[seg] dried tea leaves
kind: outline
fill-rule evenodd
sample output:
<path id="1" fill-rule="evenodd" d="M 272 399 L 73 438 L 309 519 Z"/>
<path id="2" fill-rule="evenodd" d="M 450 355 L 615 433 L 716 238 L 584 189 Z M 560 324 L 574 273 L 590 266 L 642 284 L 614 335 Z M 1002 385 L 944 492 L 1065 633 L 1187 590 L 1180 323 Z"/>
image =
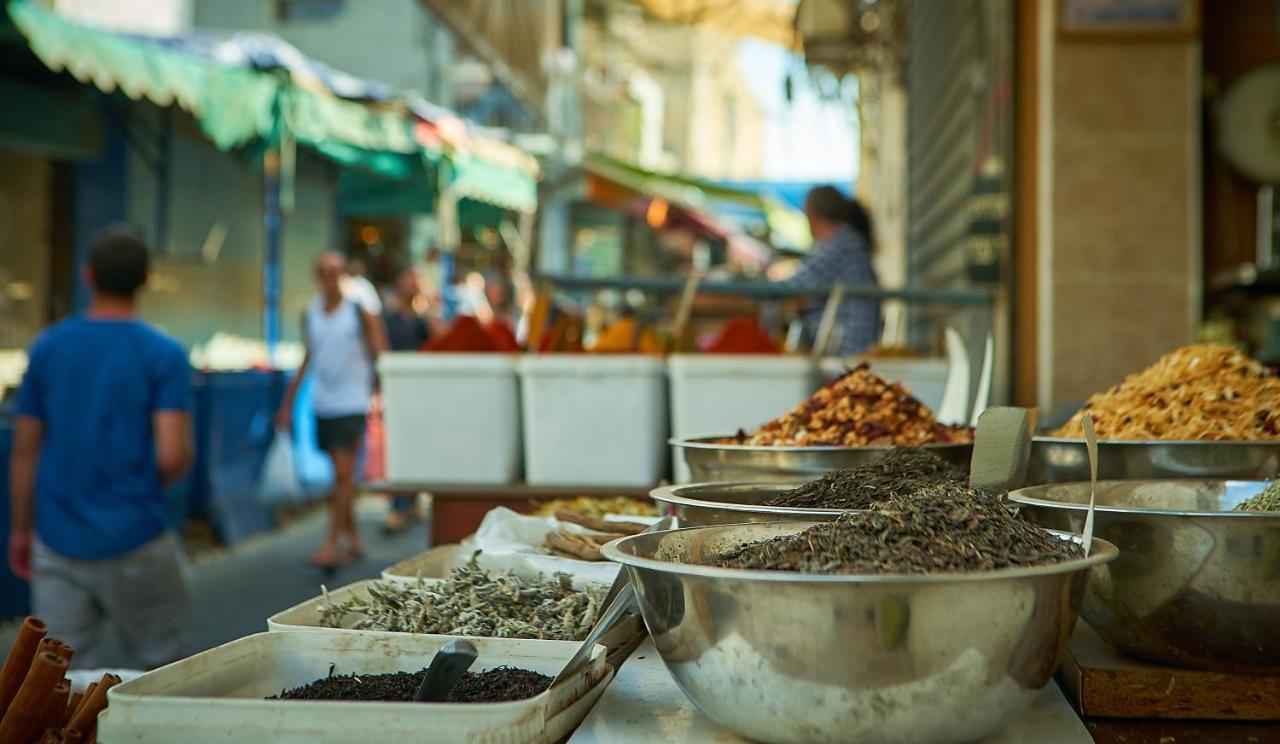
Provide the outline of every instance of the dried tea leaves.
<path id="1" fill-rule="evenodd" d="M 551 579 L 528 582 L 509 574 L 494 576 L 478 567 L 474 554 L 466 566 L 455 569 L 444 582 L 405 585 L 377 582 L 368 588 L 368 598 L 354 597 L 342 602 L 325 601 L 321 608 L 321 622 L 324 626 L 384 631 L 530 639 L 583 640 L 597 621 L 607 586 L 590 585 L 581 590 L 573 588 L 570 575 L 557 573 Z M 353 624 L 345 624 L 353 614 L 357 619 Z"/>
<path id="2" fill-rule="evenodd" d="M 330 676 L 301 687 L 287 690 L 267 699 L 291 700 L 411 702 L 427 670 L 382 674 L 357 674 Z M 506 702 L 527 699 L 539 695 L 549 687 L 552 680 L 550 676 L 523 669 L 502 666 L 479 673 L 465 672 L 444 702 L 457 703 L 483 703 Z"/>
<path id="3" fill-rule="evenodd" d="M 830 382 L 790 412 L 765 424 L 752 434 L 740 434 L 737 443 L 760 446 L 876 446 L 898 445 L 915 446 L 923 444 L 972 441 L 972 432 L 968 428 L 947 426 L 938 422 L 931 411 L 899 383 L 887 381 L 870 371 L 866 364 L 861 364 L 841 377 Z"/>
<path id="4" fill-rule="evenodd" d="M 1263 512 L 1280 511 L 1280 481 L 1272 481 L 1264 490 L 1252 497 L 1243 501 L 1235 507 L 1232 511 L 1251 512 Z"/>
<path id="5" fill-rule="evenodd" d="M 965 473 L 929 451 L 917 448 L 895 448 L 875 462 L 851 469 L 831 472 L 820 479 L 769 498 L 764 503 L 770 506 L 798 508 L 822 508 L 855 510 L 868 508 L 874 503 L 911 494 L 932 485 L 963 482 Z"/>
<path id="6" fill-rule="evenodd" d="M 941 484 L 905 497 L 876 504 L 872 510 L 851 513 L 796 534 L 743 545 L 722 554 L 713 564 L 729 568 L 778 570 L 825 574 L 915 574 L 980 571 L 1051 564 L 1083 557 L 1081 548 L 1023 520 L 1012 513 L 999 498 L 956 484 Z"/>

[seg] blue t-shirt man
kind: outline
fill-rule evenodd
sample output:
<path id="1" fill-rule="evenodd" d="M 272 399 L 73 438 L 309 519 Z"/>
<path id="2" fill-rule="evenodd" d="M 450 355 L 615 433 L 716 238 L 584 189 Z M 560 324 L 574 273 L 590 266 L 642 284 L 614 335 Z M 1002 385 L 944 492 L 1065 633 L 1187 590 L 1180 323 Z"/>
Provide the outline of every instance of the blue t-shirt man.
<path id="1" fill-rule="evenodd" d="M 49 633 L 76 648 L 75 664 L 89 668 L 103 666 L 103 631 L 112 626 L 128 667 L 148 669 L 182 657 L 187 603 L 180 544 L 167 525 L 164 488 L 182 478 L 193 458 L 190 413 L 190 369 L 182 348 L 136 318 L 136 298 L 149 273 L 149 250 L 133 228 L 112 225 L 94 237 L 83 276 L 93 295 L 84 313 L 56 324 L 34 342 L 18 397 L 10 465 L 10 530 L 7 562 L 15 575 L 30 580 L 32 611 L 48 624 Z"/>
<path id="2" fill-rule="evenodd" d="M 28 368 L 17 398 L 17 414 L 42 420 L 44 432 L 36 479 L 36 532 L 42 542 L 58 554 L 81 560 L 98 560 L 126 554 L 160 535 L 168 528 L 164 490 L 157 467 L 152 419 L 160 411 L 191 411 L 191 372 L 183 347 L 135 318 L 101 319 L 76 316 L 56 324 L 41 335 L 31 348 Z"/>

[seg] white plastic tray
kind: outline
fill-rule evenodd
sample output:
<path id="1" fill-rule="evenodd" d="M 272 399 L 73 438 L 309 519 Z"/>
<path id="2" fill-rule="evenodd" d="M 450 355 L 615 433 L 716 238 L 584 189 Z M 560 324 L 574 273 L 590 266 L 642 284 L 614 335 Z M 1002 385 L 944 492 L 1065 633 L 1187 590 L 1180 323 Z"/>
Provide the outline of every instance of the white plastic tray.
<path id="1" fill-rule="evenodd" d="M 448 636 L 379 633 L 279 632 L 250 636 L 175 663 L 113 688 L 109 694 L 109 709 L 99 721 L 99 740 L 105 744 L 156 744 L 180 741 L 184 744 L 224 744 L 231 741 L 297 744 L 402 741 L 513 743 L 558 741 L 573 731 L 612 679 L 612 669 L 604 662 L 604 648 L 597 645 L 590 666 L 562 686 L 525 701 L 479 704 L 282 701 L 262 699 L 328 675 L 331 663 L 335 674 L 418 671 L 428 664 L 433 654 L 452 638 Z M 479 652 L 475 672 L 506 664 L 554 676 L 578 648 L 577 642 L 534 642 L 505 639 L 474 639 Z"/>

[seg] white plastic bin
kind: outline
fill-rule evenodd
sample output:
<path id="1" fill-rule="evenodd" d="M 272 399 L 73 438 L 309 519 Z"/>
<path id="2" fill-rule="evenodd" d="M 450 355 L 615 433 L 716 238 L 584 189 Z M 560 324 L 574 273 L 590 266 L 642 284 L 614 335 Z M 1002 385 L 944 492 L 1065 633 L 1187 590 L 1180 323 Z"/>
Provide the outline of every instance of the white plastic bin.
<path id="1" fill-rule="evenodd" d="M 479 704 L 281 701 L 264 698 L 333 674 L 417 671 L 427 666 L 435 653 L 453 636 L 375 633 L 315 632 L 265 633 L 246 637 L 156 670 L 110 690 L 108 710 L 99 721 L 99 740 L 106 744 L 170 744 L 223 744 L 230 741 L 288 744 L 341 744 L 372 741 L 487 742 L 556 742 L 572 732 L 607 686 L 612 674 L 599 644 L 583 672 L 559 687 L 524 701 Z M 531 642 L 507 639 L 472 639 L 479 652 L 474 672 L 507 665 L 555 676 L 581 644 L 573 642 Z"/>
<path id="2" fill-rule="evenodd" d="M 808 357 L 771 355 L 709 355 L 672 355 L 668 361 L 671 397 L 671 414 L 673 437 L 680 438 L 703 435 L 731 434 L 740 429 L 750 430 L 791 410 L 814 392 L 816 364 Z M 688 466 L 678 452 L 673 452 L 676 482 L 688 482 L 691 476 Z"/>
<path id="3" fill-rule="evenodd" d="M 664 364 L 660 358 L 636 355 L 546 355 L 526 355 L 519 364 L 523 418 L 526 479 L 533 485 L 645 487 L 656 484 L 666 474 L 668 429 Z"/>
<path id="4" fill-rule="evenodd" d="M 380 355 L 378 366 L 382 381 L 386 438 L 386 475 L 389 480 L 436 484 L 501 485 L 520 480 L 521 453 L 520 414 L 516 368 L 517 359 L 514 355 L 398 352 Z"/>
<path id="5" fill-rule="evenodd" d="M 942 403 L 949 364 L 945 358 L 920 358 L 912 359 L 902 358 L 864 359 L 824 358 L 819 367 L 823 383 L 840 375 L 847 369 L 866 361 L 872 371 L 886 379 L 900 382 L 908 388 L 917 399 L 936 412 Z"/>

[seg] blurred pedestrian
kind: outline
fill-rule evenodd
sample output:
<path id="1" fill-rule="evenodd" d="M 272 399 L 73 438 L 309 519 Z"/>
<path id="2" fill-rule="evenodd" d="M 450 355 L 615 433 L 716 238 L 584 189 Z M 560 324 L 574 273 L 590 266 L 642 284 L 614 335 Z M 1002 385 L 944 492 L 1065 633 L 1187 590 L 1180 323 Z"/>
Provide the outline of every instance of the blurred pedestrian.
<path id="1" fill-rule="evenodd" d="M 384 306 L 383 321 L 386 328 L 390 351 L 415 351 L 429 341 L 431 332 L 427 319 L 418 309 L 423 302 L 421 285 L 417 272 L 411 267 L 407 267 L 398 274 L 394 283 L 395 297 Z M 391 497 L 390 509 L 383 527 L 385 533 L 392 534 L 402 531 L 421 516 L 416 505 L 416 497 L 411 495 L 395 495 Z"/>
<path id="2" fill-rule="evenodd" d="M 781 282 L 797 286 L 827 286 L 841 281 L 846 288 L 875 286 L 879 283 L 872 264 L 873 229 L 869 214 L 858 201 L 847 197 L 830 185 L 813 188 L 805 199 L 805 210 L 814 242 L 793 275 Z M 844 299 L 837 308 L 835 332 L 839 340 L 828 351 L 845 356 L 859 353 L 879 340 L 882 324 L 879 301 L 870 299 Z M 819 299 L 802 305 L 800 315 L 806 343 L 815 344 L 826 300 Z"/>
<path id="3" fill-rule="evenodd" d="M 35 339 L 18 398 L 11 466 L 12 531 L 9 542 L 9 563 L 15 574 L 31 580 L 33 612 L 48 623 L 51 634 L 74 646 L 78 666 L 101 667 L 100 642 L 105 627 L 113 625 L 131 667 L 153 668 L 181 657 L 187 598 L 178 539 L 169 528 L 164 487 L 180 480 L 192 462 L 191 405 L 191 370 L 182 346 L 136 318 L 136 295 L 146 282 L 149 261 L 147 246 L 130 228 L 114 225 L 95 236 L 83 277 L 93 293 L 87 310 L 55 324 Z"/>
<path id="4" fill-rule="evenodd" d="M 329 455 L 333 465 L 334 483 L 328 531 L 322 547 L 309 558 L 313 565 L 329 569 L 347 565 L 363 556 L 363 544 L 355 521 L 356 465 L 376 384 L 374 365 L 377 355 L 386 348 L 384 330 L 377 317 L 343 295 L 341 283 L 346 267 L 344 256 L 335 252 L 326 252 L 316 260 L 315 275 L 320 292 L 308 307 L 303 317 L 303 334 L 306 350 L 303 361 L 289 385 L 276 418 L 281 429 L 290 427 L 298 385 L 309 370 L 314 375 L 313 406 L 317 421 L 318 446 Z"/>

